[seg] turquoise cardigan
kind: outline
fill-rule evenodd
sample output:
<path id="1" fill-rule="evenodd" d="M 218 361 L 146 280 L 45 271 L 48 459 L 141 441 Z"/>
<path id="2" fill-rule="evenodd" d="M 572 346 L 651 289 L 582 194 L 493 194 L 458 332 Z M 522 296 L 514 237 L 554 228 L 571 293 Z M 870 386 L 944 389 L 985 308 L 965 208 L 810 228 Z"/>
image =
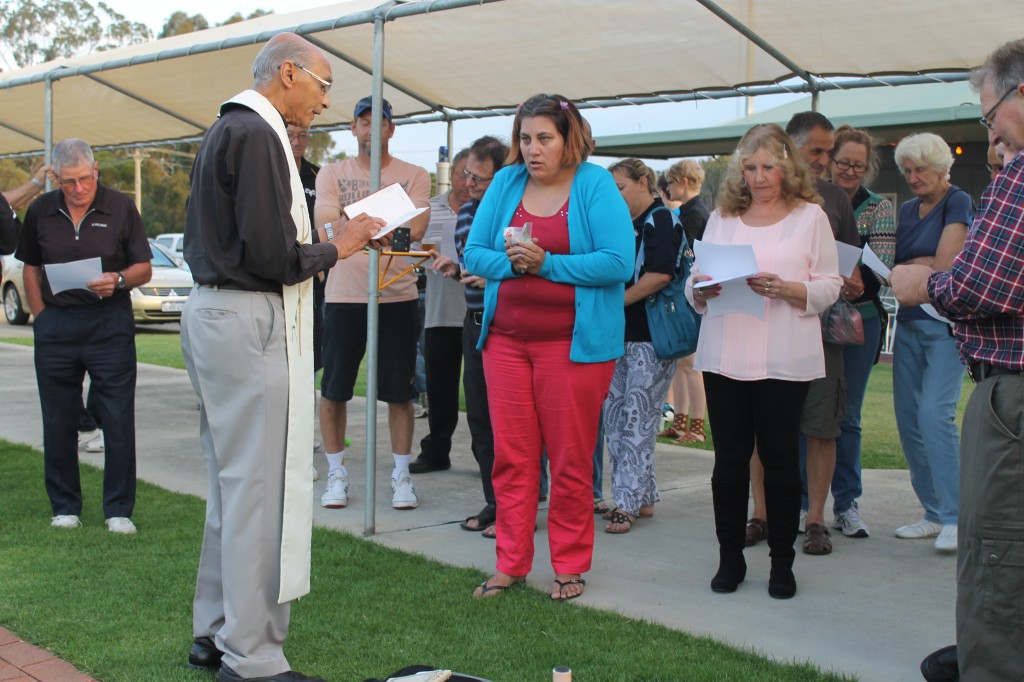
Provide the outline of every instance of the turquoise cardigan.
<path id="1" fill-rule="evenodd" d="M 635 240 L 630 213 L 609 172 L 599 166 L 584 162 L 577 170 L 570 191 L 568 216 L 569 254 L 560 255 L 547 253 L 539 274 L 546 279 L 575 286 L 575 321 L 569 359 L 577 362 L 600 362 L 619 358 L 624 352 L 624 284 L 633 277 Z M 498 301 L 498 294 L 502 281 L 516 276 L 505 253 L 503 231 L 509 224 L 525 190 L 529 172 L 522 163 L 502 169 L 496 174 L 476 213 L 464 252 L 467 270 L 486 279 L 482 328 L 478 348 L 483 349 Z"/>

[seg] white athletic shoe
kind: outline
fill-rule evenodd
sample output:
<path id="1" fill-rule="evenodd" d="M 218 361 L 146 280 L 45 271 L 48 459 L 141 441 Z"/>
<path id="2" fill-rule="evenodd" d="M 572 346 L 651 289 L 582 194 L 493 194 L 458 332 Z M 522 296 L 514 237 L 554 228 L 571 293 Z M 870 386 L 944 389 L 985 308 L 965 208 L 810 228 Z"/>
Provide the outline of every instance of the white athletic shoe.
<path id="1" fill-rule="evenodd" d="M 327 487 L 321 499 L 321 506 L 326 508 L 335 509 L 343 508 L 347 506 L 349 485 L 347 475 L 344 471 L 336 470 L 329 474 Z"/>
<path id="2" fill-rule="evenodd" d="M 806 529 L 806 523 L 807 511 L 802 509 L 801 508 L 799 515 L 798 530 L 798 534 L 804 534 Z"/>
<path id="3" fill-rule="evenodd" d="M 91 453 L 99 453 L 105 451 L 104 435 L 102 431 L 100 431 L 98 436 L 88 441 L 85 445 L 85 451 Z"/>
<path id="4" fill-rule="evenodd" d="M 958 548 L 958 528 L 957 523 L 943 526 L 934 543 L 935 549 L 941 553 L 956 553 Z"/>
<path id="5" fill-rule="evenodd" d="M 111 533 L 122 534 L 133 534 L 137 533 L 137 529 L 131 519 L 126 517 L 113 517 L 106 519 L 106 527 Z"/>
<path id="6" fill-rule="evenodd" d="M 418 505 L 418 501 L 412 481 L 411 475 L 407 472 L 401 475 L 398 479 L 392 479 L 391 483 L 393 492 L 392 507 L 397 510 L 408 510 L 415 509 Z"/>
<path id="7" fill-rule="evenodd" d="M 917 522 L 899 527 L 895 533 L 895 537 L 903 539 L 924 539 L 938 536 L 943 529 L 942 525 L 931 522 L 923 518 Z"/>
<path id="8" fill-rule="evenodd" d="M 833 524 L 833 528 L 837 530 L 841 530 L 845 536 L 855 538 L 865 538 L 869 537 L 869 530 L 859 513 L 859 506 L 854 502 L 848 510 L 836 515 Z"/>
<path id="9" fill-rule="evenodd" d="M 311 464 L 310 467 L 310 472 L 312 481 L 316 481 L 319 480 L 319 474 L 315 466 Z"/>
<path id="10" fill-rule="evenodd" d="M 79 516 L 75 515 L 58 515 L 51 518 L 51 527 L 58 528 L 65 528 L 70 529 L 77 528 L 82 526 Z"/>

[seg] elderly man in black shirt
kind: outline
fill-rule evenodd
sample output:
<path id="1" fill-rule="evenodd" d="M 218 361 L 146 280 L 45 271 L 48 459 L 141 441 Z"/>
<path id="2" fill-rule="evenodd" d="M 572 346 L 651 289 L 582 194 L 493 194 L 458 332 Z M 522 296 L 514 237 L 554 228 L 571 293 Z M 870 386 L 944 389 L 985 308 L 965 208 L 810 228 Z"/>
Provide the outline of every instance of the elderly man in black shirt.
<path id="1" fill-rule="evenodd" d="M 181 341 L 189 376 L 201 403 L 200 438 L 210 480 L 205 531 L 193 607 L 194 642 L 188 658 L 192 667 L 219 668 L 219 682 L 247 679 L 300 682 L 314 679 L 291 670 L 282 649 L 289 625 L 289 602 L 309 592 L 312 477 L 312 312 L 311 277 L 364 247 L 383 222 L 360 214 L 335 234 L 330 228 L 312 232 L 303 187 L 289 145 L 285 124 L 307 127 L 330 102 L 331 66 L 321 51 L 295 34 L 282 33 L 269 40 L 253 61 L 254 86 L 223 104 L 220 119 L 208 129 L 193 168 L 184 235 L 184 253 L 196 283 L 183 312 Z"/>
<path id="2" fill-rule="evenodd" d="M 89 373 L 96 406 L 106 432 L 103 509 L 109 531 L 128 535 L 137 531 L 131 519 L 135 504 L 136 472 L 134 404 L 136 377 L 135 325 L 129 290 L 149 281 L 151 252 L 140 216 L 130 198 L 98 183 L 98 166 L 87 143 L 73 138 L 58 143 L 53 149 L 53 166 L 61 188 L 38 197 L 28 209 L 16 257 L 25 263 L 24 280 L 27 302 L 34 316 L 35 362 L 43 418 L 45 481 L 53 512 L 52 527 L 76 528 L 81 525 L 82 496 L 79 478 L 77 433 L 85 371 Z M 99 257 L 103 274 L 82 288 L 52 290 L 48 266 Z"/>

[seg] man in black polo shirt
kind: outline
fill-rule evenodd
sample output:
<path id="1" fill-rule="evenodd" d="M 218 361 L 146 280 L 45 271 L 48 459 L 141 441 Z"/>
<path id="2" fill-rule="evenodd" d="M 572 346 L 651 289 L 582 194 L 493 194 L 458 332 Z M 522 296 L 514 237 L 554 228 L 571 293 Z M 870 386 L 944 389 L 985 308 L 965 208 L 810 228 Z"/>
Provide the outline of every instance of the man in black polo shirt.
<path id="1" fill-rule="evenodd" d="M 26 298 L 34 316 L 35 362 L 43 420 L 45 481 L 53 512 L 52 527 L 78 528 L 82 505 L 77 452 L 77 433 L 85 371 L 90 374 L 91 388 L 106 436 L 103 509 L 110 532 L 128 534 L 137 532 L 131 518 L 135 504 L 136 472 L 134 406 L 136 375 L 135 325 L 128 291 L 151 280 L 151 252 L 140 215 L 129 197 L 98 183 L 98 165 L 89 146 L 81 140 L 69 139 L 54 146 L 53 166 L 60 188 L 40 196 L 28 208 L 16 258 L 23 261 Z M 47 274 L 47 266 L 99 257 L 102 274 L 84 287 L 53 292 Z"/>

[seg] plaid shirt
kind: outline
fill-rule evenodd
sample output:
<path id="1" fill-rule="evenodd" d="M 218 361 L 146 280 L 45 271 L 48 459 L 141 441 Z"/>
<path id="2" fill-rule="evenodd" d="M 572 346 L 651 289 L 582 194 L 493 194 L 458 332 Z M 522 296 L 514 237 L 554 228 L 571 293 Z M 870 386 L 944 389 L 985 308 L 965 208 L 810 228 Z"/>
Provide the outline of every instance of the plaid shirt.
<path id="1" fill-rule="evenodd" d="M 454 237 L 460 266 L 464 266 L 463 252 L 477 210 L 481 201 L 474 199 L 462 206 L 458 213 Z M 484 289 L 471 286 L 464 286 L 467 310 L 474 312 L 481 312 L 484 307 Z"/>
<path id="2" fill-rule="evenodd" d="M 965 364 L 982 361 L 1010 370 L 1024 370 L 1024 154 L 1018 154 L 985 190 L 962 250 L 949 271 L 933 273 L 928 282 L 929 297 L 938 311 L 954 322 L 954 332 L 960 354 Z"/>

